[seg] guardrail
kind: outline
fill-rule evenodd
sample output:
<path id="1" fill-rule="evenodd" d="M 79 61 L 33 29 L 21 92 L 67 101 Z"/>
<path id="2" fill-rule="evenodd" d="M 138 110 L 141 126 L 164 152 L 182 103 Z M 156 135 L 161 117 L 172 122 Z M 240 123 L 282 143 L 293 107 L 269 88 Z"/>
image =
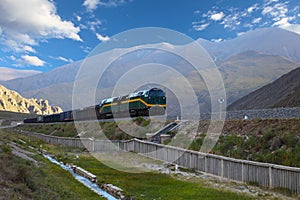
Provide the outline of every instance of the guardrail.
<path id="1" fill-rule="evenodd" d="M 255 184 L 259 186 L 270 188 L 284 188 L 300 195 L 300 168 L 290 167 L 279 165 L 236 159 L 212 154 L 208 154 L 165 145 L 163 145 L 135 139 L 126 141 L 95 140 L 86 138 L 71 138 L 51 136 L 42 134 L 22 131 L 22 134 L 35 137 L 48 143 L 70 147 L 86 148 L 90 151 L 97 152 L 108 152 L 131 151 L 159 160 L 179 165 L 180 166 L 192 169 L 239 182 Z"/>

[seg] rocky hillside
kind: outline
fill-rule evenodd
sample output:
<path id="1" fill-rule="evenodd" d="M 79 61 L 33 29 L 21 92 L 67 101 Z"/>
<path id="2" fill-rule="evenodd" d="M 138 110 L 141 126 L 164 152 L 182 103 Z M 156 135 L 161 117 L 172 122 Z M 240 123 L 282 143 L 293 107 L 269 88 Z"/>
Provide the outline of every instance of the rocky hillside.
<path id="1" fill-rule="evenodd" d="M 286 107 L 300 107 L 300 67 L 284 75 L 278 79 L 271 83 L 266 85 L 263 87 L 249 94 L 238 100 L 232 104 L 227 108 L 230 110 L 237 110 L 258 109 L 263 108 Z"/>
<path id="2" fill-rule="evenodd" d="M 8 89 L 1 85 L 0 86 L 0 110 L 5 111 L 9 111 L 23 113 L 42 114 L 46 115 L 49 114 L 53 114 L 62 112 L 61 108 L 57 106 L 50 106 L 47 100 L 39 99 L 33 99 L 35 98 L 29 99 L 23 98 L 20 94 L 14 91 Z"/>

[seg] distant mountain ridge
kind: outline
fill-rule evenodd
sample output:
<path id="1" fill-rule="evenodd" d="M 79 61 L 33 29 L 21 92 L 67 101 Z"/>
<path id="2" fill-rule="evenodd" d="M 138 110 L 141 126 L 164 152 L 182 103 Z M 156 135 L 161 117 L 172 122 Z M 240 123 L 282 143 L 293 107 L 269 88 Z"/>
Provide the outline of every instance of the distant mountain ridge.
<path id="1" fill-rule="evenodd" d="M 266 85 L 255 91 L 247 95 L 228 106 L 228 110 L 238 110 L 259 109 L 264 108 L 287 107 L 300 107 L 300 67 L 284 75 L 278 79 L 271 83 Z"/>
<path id="2" fill-rule="evenodd" d="M 18 70 L 4 67 L 0 67 L 0 81 L 4 81 L 11 80 L 18 78 L 22 78 L 38 74 L 39 74 L 43 73 L 38 71 L 32 70 Z"/>
<path id="3" fill-rule="evenodd" d="M 61 108 L 57 106 L 50 106 L 47 100 L 39 99 L 33 99 L 35 98 L 27 99 L 22 97 L 21 95 L 14 91 L 8 89 L 1 85 L 0 86 L 0 110 L 3 111 L 7 111 L 23 113 L 27 113 L 43 115 L 53 114 L 62 112 Z"/>
<path id="4" fill-rule="evenodd" d="M 254 51 L 265 54 L 270 55 L 274 55 L 283 56 L 296 62 L 300 62 L 300 35 L 283 29 L 277 28 L 263 28 L 249 31 L 242 35 L 233 39 L 219 42 L 211 42 L 206 40 L 200 39 L 196 40 L 207 50 L 214 60 L 225 60 L 234 55 L 247 51 Z"/>
<path id="5" fill-rule="evenodd" d="M 300 61 L 300 35 L 295 34 L 281 29 L 273 28 L 268 29 L 262 29 L 250 32 L 231 40 L 215 43 L 202 39 L 197 40 L 208 52 L 215 60 L 224 80 L 228 103 L 231 103 L 262 86 L 271 82 L 299 66 L 298 61 Z M 45 73 L 35 75 L 30 77 L 11 80 L 3 82 L 3 85 L 10 89 L 20 92 L 23 96 L 47 99 L 53 104 L 58 105 L 65 110 L 72 108 L 72 95 L 74 80 L 78 83 L 82 80 L 76 80 L 77 73 L 83 61 L 77 61 Z M 184 62 L 179 62 L 171 57 L 163 53 L 155 51 L 148 51 L 141 56 L 137 53 L 115 63 L 116 66 L 108 69 L 105 78 L 105 84 L 101 86 L 102 91 L 98 91 L 103 94 L 108 91 L 112 91 L 113 85 L 130 67 L 153 61 L 167 65 L 176 67 L 183 70 L 188 79 L 193 81 L 193 85 L 198 95 L 202 111 L 208 111 L 209 107 L 209 94 L 205 88 L 205 83 L 194 81 L 193 77 L 196 71 L 191 71 Z M 157 74 L 165 81 L 171 81 L 176 85 L 176 77 L 172 77 L 164 76 L 164 73 Z M 94 76 L 94 71 L 89 70 L 84 73 L 87 80 Z M 102 99 L 96 95 L 97 101 Z M 157 44 L 158 47 L 165 44 Z M 108 51 L 107 56 L 112 55 Z M 98 70 L 94 66 L 93 70 Z"/>

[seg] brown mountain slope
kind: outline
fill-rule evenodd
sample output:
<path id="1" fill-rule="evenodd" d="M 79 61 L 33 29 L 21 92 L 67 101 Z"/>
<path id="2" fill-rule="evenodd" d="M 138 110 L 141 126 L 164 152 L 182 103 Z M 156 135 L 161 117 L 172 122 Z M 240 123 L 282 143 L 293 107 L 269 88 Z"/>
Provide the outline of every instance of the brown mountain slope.
<path id="1" fill-rule="evenodd" d="M 231 104 L 228 108 L 228 110 L 234 110 L 257 109 L 265 108 L 284 107 L 300 107 L 300 67 L 293 70 L 271 83 L 266 85 L 259 89 L 247 95 Z"/>
<path id="2" fill-rule="evenodd" d="M 8 89 L 1 85 L 0 86 L 0 110 L 3 111 L 8 111 L 24 113 L 43 114 L 48 115 L 46 114 L 51 114 L 63 112 L 61 108 L 57 106 L 50 106 L 47 100 L 39 99 L 28 99 L 24 98 L 18 93 L 14 91 Z"/>

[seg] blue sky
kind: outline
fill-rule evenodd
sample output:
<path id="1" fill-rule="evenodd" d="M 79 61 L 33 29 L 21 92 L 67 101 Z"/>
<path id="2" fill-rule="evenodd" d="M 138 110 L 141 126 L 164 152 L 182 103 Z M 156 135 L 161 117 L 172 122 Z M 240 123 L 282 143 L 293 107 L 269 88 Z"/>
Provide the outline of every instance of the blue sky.
<path id="1" fill-rule="evenodd" d="M 100 43 L 108 40 L 114 35 L 127 30 L 142 27 L 160 27 L 172 29 L 183 33 L 194 39 L 203 38 L 215 42 L 237 37 L 250 30 L 266 27 L 280 27 L 300 34 L 300 5 L 299 0 L 291 0 L 287 1 L 281 0 L 219 0 L 215 1 L 197 0 L 118 0 L 48 0 L 0 0 L 0 67 L 7 67 L 17 69 L 29 69 L 41 71 L 48 71 L 60 66 L 85 58 L 91 50 Z"/>

